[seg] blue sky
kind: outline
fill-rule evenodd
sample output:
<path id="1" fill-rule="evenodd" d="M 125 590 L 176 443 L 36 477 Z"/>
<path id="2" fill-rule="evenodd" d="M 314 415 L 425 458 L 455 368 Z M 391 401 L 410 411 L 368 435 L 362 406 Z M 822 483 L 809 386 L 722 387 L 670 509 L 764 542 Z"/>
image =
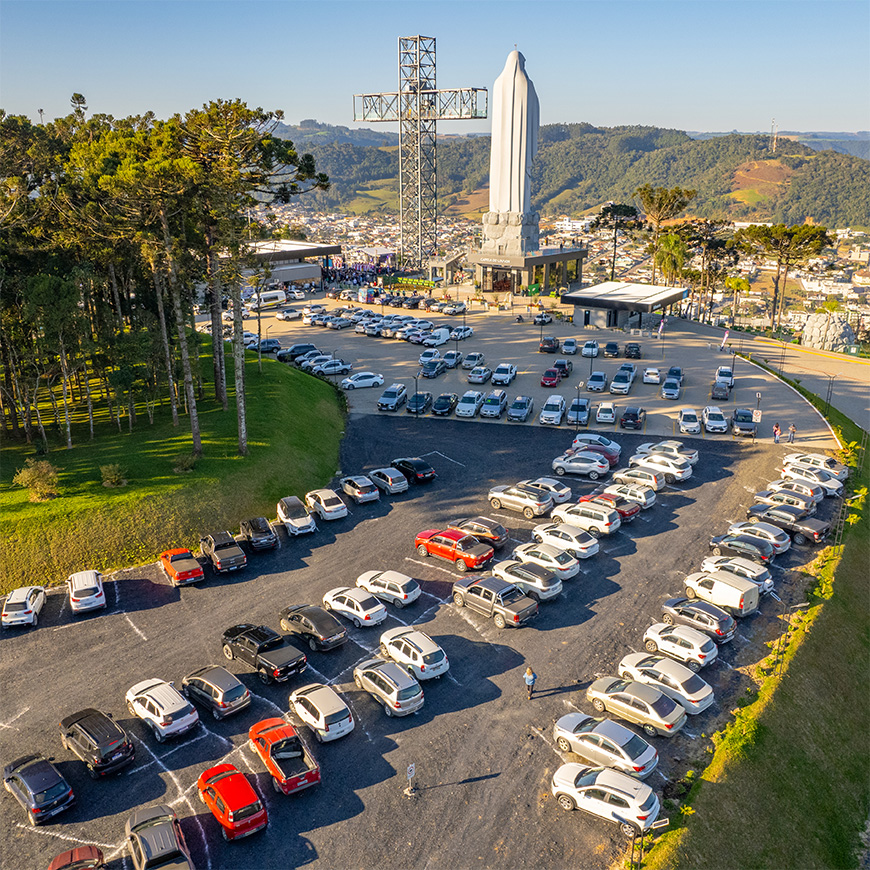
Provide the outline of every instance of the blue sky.
<path id="1" fill-rule="evenodd" d="M 282 110 L 291 124 L 306 118 L 352 126 L 352 93 L 397 88 L 397 37 L 419 34 L 437 37 L 439 87 L 490 87 L 515 44 L 523 52 L 540 100 L 542 123 L 587 121 L 599 125 L 641 124 L 700 131 L 768 131 L 773 117 L 781 130 L 853 131 L 870 129 L 870 4 L 865 0 L 789 0 L 746 2 L 719 0 L 621 2 L 508 0 L 416 3 L 253 0 L 149 2 L 109 0 L 102 2 L 0 0 L 0 108 L 37 119 L 41 107 L 47 119 L 69 113 L 69 95 L 78 91 L 87 97 L 88 111 L 122 116 L 152 110 L 161 118 L 218 98 L 243 98 L 249 105 Z M 442 132 L 488 131 L 488 122 L 440 124 Z"/>

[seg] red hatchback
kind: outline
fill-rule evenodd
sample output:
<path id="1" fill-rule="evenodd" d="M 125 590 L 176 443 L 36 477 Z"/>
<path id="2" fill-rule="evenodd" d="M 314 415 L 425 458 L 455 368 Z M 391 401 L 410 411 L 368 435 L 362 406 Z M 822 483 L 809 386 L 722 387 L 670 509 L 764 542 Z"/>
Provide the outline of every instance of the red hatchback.
<path id="1" fill-rule="evenodd" d="M 434 555 L 452 562 L 460 573 L 484 567 L 494 556 L 494 548 L 480 542 L 473 536 L 465 532 L 453 529 L 444 530 L 430 529 L 418 534 L 415 539 L 415 546 L 418 554 L 423 557 Z"/>
<path id="2" fill-rule="evenodd" d="M 200 800 L 209 808 L 220 824 L 223 837 L 228 841 L 242 838 L 265 828 L 269 822 L 266 809 L 245 776 L 231 764 L 222 764 L 202 772 L 197 782 Z"/>
<path id="3" fill-rule="evenodd" d="M 562 380 L 562 374 L 559 369 L 551 368 L 544 372 L 541 378 L 541 386 L 550 387 L 558 386 Z"/>
<path id="4" fill-rule="evenodd" d="M 578 499 L 578 503 L 583 502 L 590 502 L 609 507 L 617 511 L 623 523 L 632 521 L 641 511 L 640 505 L 636 502 L 630 501 L 622 496 L 617 494 L 609 493 L 594 493 L 582 496 Z"/>

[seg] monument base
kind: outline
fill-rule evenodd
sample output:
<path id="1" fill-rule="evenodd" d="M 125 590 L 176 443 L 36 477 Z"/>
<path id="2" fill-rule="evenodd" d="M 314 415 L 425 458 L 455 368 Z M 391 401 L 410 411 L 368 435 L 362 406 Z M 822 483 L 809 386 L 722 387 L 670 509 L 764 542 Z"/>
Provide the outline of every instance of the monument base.
<path id="1" fill-rule="evenodd" d="M 490 255 L 515 257 L 522 256 L 538 251 L 540 246 L 539 233 L 539 213 L 499 212 L 490 211 L 482 215 L 483 233 L 481 253 Z"/>

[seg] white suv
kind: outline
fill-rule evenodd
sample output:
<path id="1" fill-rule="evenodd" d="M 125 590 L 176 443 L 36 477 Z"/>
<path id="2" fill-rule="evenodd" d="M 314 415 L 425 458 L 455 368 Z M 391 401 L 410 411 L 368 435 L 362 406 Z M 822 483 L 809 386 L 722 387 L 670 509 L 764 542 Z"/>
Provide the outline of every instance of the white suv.
<path id="1" fill-rule="evenodd" d="M 442 648 L 423 632 L 409 627 L 401 626 L 382 633 L 380 640 L 380 653 L 386 658 L 391 659 L 403 667 L 418 680 L 439 678 L 449 670 L 449 661 Z"/>
<path id="2" fill-rule="evenodd" d="M 484 399 L 483 393 L 480 391 L 470 390 L 464 393 L 456 406 L 455 413 L 456 417 L 474 417 L 480 409 Z"/>
<path id="3" fill-rule="evenodd" d="M 78 613 L 106 607 L 106 600 L 100 571 L 88 570 L 73 574 L 68 577 L 67 584 L 71 608 L 74 613 Z"/>
<path id="4" fill-rule="evenodd" d="M 152 678 L 136 684 L 127 691 L 126 696 L 127 707 L 131 714 L 141 719 L 150 729 L 158 742 L 163 742 L 169 737 L 182 735 L 197 726 L 199 719 L 197 711 L 173 685 L 163 680 Z"/>
<path id="5" fill-rule="evenodd" d="M 672 626 L 666 623 L 655 623 L 647 629 L 643 637 L 645 649 L 652 653 L 659 651 L 670 657 L 682 662 L 695 672 L 712 663 L 717 658 L 718 650 L 715 643 L 706 635 L 688 626 L 676 625 Z"/>
<path id="6" fill-rule="evenodd" d="M 554 394 L 549 397 L 540 414 L 539 421 L 542 425 L 561 425 L 566 409 L 565 399 L 562 395 Z"/>
<path id="7" fill-rule="evenodd" d="M 728 422 L 719 408 L 715 406 L 706 406 L 702 413 L 702 420 L 706 431 L 713 433 L 727 433 L 728 429 Z"/>
<path id="8" fill-rule="evenodd" d="M 590 502 L 582 502 L 577 504 L 559 506 L 551 512 L 551 518 L 557 522 L 573 526 L 589 532 L 594 538 L 615 533 L 621 526 L 621 519 L 618 512 L 608 507 Z"/>
<path id="9" fill-rule="evenodd" d="M 277 516 L 279 521 L 283 523 L 288 533 L 292 535 L 296 535 L 315 532 L 317 528 L 313 517 L 299 498 L 295 496 L 288 496 L 280 500 L 277 505 Z"/>

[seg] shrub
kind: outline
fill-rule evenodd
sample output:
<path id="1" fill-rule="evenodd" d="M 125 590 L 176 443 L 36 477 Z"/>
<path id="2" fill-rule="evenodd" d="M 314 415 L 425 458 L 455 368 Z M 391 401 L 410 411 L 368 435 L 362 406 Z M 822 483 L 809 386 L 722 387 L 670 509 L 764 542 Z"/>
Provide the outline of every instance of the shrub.
<path id="1" fill-rule="evenodd" d="M 48 500 L 58 495 L 58 487 L 59 477 L 57 469 L 47 460 L 36 460 L 27 457 L 25 467 L 19 470 L 12 479 L 14 483 L 30 490 L 30 501 L 39 502 Z"/>
<path id="2" fill-rule="evenodd" d="M 173 468 L 176 473 L 188 473 L 194 469 L 196 462 L 196 456 L 191 453 L 183 453 L 175 457 Z"/>
<path id="3" fill-rule="evenodd" d="M 126 485 L 126 480 L 123 472 L 119 464 L 109 464 L 100 466 L 103 486 L 108 487 L 120 487 Z"/>

